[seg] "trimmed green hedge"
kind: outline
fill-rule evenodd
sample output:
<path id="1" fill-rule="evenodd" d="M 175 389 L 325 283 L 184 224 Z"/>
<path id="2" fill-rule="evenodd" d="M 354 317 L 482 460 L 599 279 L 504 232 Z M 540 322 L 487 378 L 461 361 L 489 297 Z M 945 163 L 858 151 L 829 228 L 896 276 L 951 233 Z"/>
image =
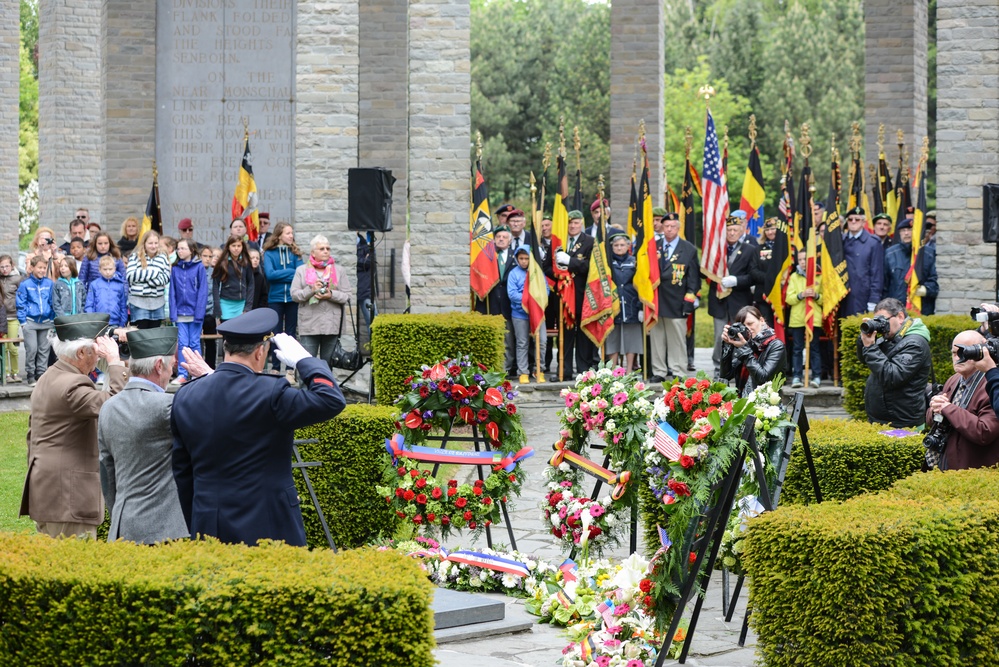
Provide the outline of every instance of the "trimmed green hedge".
<path id="1" fill-rule="evenodd" d="M 841 320 L 840 325 L 840 376 L 844 391 L 843 405 L 847 412 L 857 419 L 863 420 L 867 419 L 864 403 L 864 386 L 870 370 L 858 359 L 856 346 L 862 320 L 870 315 L 857 315 Z M 978 324 L 968 316 L 954 315 L 934 315 L 920 318 L 930 331 L 930 345 L 936 382 L 943 384 L 953 373 L 951 343 L 954 337 L 960 332 L 976 328 Z"/>
<path id="2" fill-rule="evenodd" d="M 865 492 L 887 489 L 898 480 L 907 477 L 921 468 L 924 456 L 921 436 L 898 438 L 886 436 L 878 432 L 889 427 L 859 421 L 835 419 L 817 419 L 810 422 L 808 437 L 823 500 L 845 500 Z M 815 498 L 800 438 L 796 433 L 792 455 L 780 500 L 781 504 L 813 503 Z"/>
<path id="3" fill-rule="evenodd" d="M 335 554 L 268 543 L 258 547 L 222 544 L 216 541 L 181 541 L 153 547 L 124 542 L 111 544 L 90 540 L 62 540 L 9 533 L 0 537 L 0 664 L 42 667 L 88 665 L 286 665 L 391 666 L 434 665 L 433 613 L 430 608 L 433 587 L 416 561 L 393 552 L 368 549 Z"/>
<path id="4" fill-rule="evenodd" d="M 318 443 L 299 446 L 304 461 L 322 461 L 322 467 L 308 469 L 310 478 L 338 549 L 359 547 L 382 535 L 390 538 L 394 533 L 398 520 L 375 489 L 375 484 L 381 480 L 383 472 L 381 456 L 385 453 L 385 440 L 396 431 L 394 424 L 396 411 L 390 407 L 359 404 L 347 406 L 335 419 L 298 430 L 296 438 L 318 439 Z M 329 548 L 317 514 L 308 496 L 302 475 L 296 472 L 294 476 L 302 499 L 301 505 L 309 546 Z"/>
<path id="5" fill-rule="evenodd" d="M 999 502 L 994 491 L 999 483 L 999 469 L 920 474 L 899 482 L 891 491 L 858 497 L 846 502 L 782 508 L 750 521 L 743 561 L 751 578 L 751 622 L 758 635 L 757 652 L 768 667 L 915 666 L 999 665 Z"/>
<path id="6" fill-rule="evenodd" d="M 376 398 L 379 404 L 392 405 L 405 387 L 404 380 L 425 364 L 432 364 L 446 357 L 453 358 L 468 354 L 473 360 L 493 369 L 503 369 L 505 353 L 504 340 L 506 330 L 505 320 L 500 316 L 489 316 L 466 312 L 453 312 L 434 314 L 381 314 L 373 321 L 371 329 L 372 369 L 375 378 Z"/>

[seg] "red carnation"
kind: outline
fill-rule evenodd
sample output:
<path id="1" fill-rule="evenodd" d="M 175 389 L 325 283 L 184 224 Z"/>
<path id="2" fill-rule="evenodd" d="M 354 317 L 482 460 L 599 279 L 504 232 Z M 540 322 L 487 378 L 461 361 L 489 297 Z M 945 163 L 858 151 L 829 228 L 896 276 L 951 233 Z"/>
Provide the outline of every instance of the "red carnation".
<path id="1" fill-rule="evenodd" d="M 425 379 L 430 377 L 430 371 L 431 370 L 427 369 L 422 372 L 422 378 L 424 378 Z"/>
<path id="2" fill-rule="evenodd" d="M 449 525 L 450 523 L 450 517 L 446 515 L 445 515 L 441 517 L 441 524 L 444 525 Z"/>
<path id="3" fill-rule="evenodd" d="M 456 488 L 458 483 L 457 484 L 457 480 L 451 479 L 453 480 L 449 480 L 447 486 L 450 488 Z"/>
<path id="4" fill-rule="evenodd" d="M 406 471 L 405 467 L 400 466 L 397 470 L 399 476 L 405 476 L 406 472 Z"/>
<path id="5" fill-rule="evenodd" d="M 421 430 L 425 432 L 429 432 L 432 428 L 432 426 L 429 422 L 425 422 L 420 426 Z"/>
<path id="6" fill-rule="evenodd" d="M 403 497 L 405 490 L 402 488 L 397 488 L 395 492 L 396 497 Z"/>
<path id="7" fill-rule="evenodd" d="M 419 471 L 414 469 L 409 471 L 411 478 L 417 478 L 419 475 Z"/>
<path id="8" fill-rule="evenodd" d="M 452 376 L 456 377 L 460 374 L 461 370 L 459 366 L 457 365 L 453 365 L 448 368 L 449 372 Z"/>
<path id="9" fill-rule="evenodd" d="M 465 511 L 463 514 L 463 518 L 467 521 L 473 518 L 473 513 L 470 511 Z"/>
<path id="10" fill-rule="evenodd" d="M 468 523 L 468 527 L 471 529 L 475 529 L 477 525 L 475 521 L 471 521 Z"/>
<path id="11" fill-rule="evenodd" d="M 488 419 L 489 413 L 487 409 L 483 408 L 478 411 L 477 416 L 480 421 L 484 421 Z"/>
<path id="12" fill-rule="evenodd" d="M 557 527 L 551 529 L 551 534 L 557 538 L 561 538 L 563 533 L 561 529 Z"/>
<path id="13" fill-rule="evenodd" d="M 404 380 L 404 384 L 408 384 L 412 383 L 413 379 L 414 379 L 412 375 L 411 375 Z"/>
<path id="14" fill-rule="evenodd" d="M 689 377 L 691 378 L 687 378 L 684 384 L 685 388 L 690 388 L 694 387 L 697 382 L 696 378 L 694 377 Z"/>
<path id="15" fill-rule="evenodd" d="M 433 513 L 428 513 L 426 519 L 430 522 L 434 522 L 437 516 Z"/>
<path id="16" fill-rule="evenodd" d="M 421 386 L 419 390 L 419 394 L 421 398 L 427 398 L 430 392 L 428 387 L 426 386 Z"/>
<path id="17" fill-rule="evenodd" d="M 483 491 L 481 487 L 475 487 L 471 490 L 475 496 L 481 496 Z"/>
<path id="18" fill-rule="evenodd" d="M 686 469 L 692 468 L 696 464 L 695 460 L 691 457 L 687 455 L 682 455 L 679 460 L 681 466 Z"/>
<path id="19" fill-rule="evenodd" d="M 449 417 L 454 418 L 457 413 L 457 408 L 453 406 L 452 406 L 448 408 L 448 413 Z"/>
<path id="20" fill-rule="evenodd" d="M 484 481 L 482 480 L 475 480 L 473 484 L 474 487 L 480 487 L 484 486 Z"/>
<path id="21" fill-rule="evenodd" d="M 723 399 L 721 394 L 717 392 L 713 392 L 709 397 L 708 401 L 710 405 L 715 406 L 720 405 Z"/>
<path id="22" fill-rule="evenodd" d="M 425 505 L 427 502 L 427 497 L 425 494 L 421 493 L 416 496 L 416 502 L 419 504 Z"/>
<path id="23" fill-rule="evenodd" d="M 417 524 L 421 524 L 423 522 L 423 518 L 422 515 L 418 514 L 413 518 L 413 523 Z"/>
<path id="24" fill-rule="evenodd" d="M 510 381 L 508 380 L 504 380 L 502 384 L 504 391 L 509 391 L 512 389 L 512 385 Z"/>
<path id="25" fill-rule="evenodd" d="M 492 504 L 492 500 L 491 497 L 486 497 L 482 499 L 482 504 L 487 506 Z"/>
<path id="26" fill-rule="evenodd" d="M 700 391 L 695 391 L 691 396 L 691 401 L 696 404 L 701 402 L 703 399 L 703 393 Z"/>
<path id="27" fill-rule="evenodd" d="M 421 477 L 422 478 L 417 479 L 415 485 L 418 489 L 422 489 L 426 487 L 427 483 L 426 479 Z"/>
<path id="28" fill-rule="evenodd" d="M 690 496 L 690 491 L 688 485 L 675 479 L 670 479 L 667 486 L 678 496 Z"/>
<path id="29" fill-rule="evenodd" d="M 414 496 L 415 498 L 415 493 L 411 490 L 406 490 L 403 496 L 404 500 L 408 502 L 413 500 Z"/>
<path id="30" fill-rule="evenodd" d="M 678 444 L 682 447 L 685 443 L 689 437 L 687 433 L 681 433 L 678 437 Z"/>
<path id="31" fill-rule="evenodd" d="M 551 495 L 549 499 L 550 505 L 554 507 L 563 499 L 563 493 L 558 492 Z"/>
<path id="32" fill-rule="evenodd" d="M 640 583 L 639 587 L 642 592 L 646 593 L 650 593 L 654 585 L 652 581 L 648 579 L 643 579 Z"/>
<path id="33" fill-rule="evenodd" d="M 589 529 L 589 539 L 593 539 L 597 537 L 602 534 L 602 530 L 599 526 L 591 525 Z"/>
<path id="34" fill-rule="evenodd" d="M 442 489 L 439 487 L 435 487 L 432 489 L 431 496 L 435 499 L 439 499 L 442 497 L 443 493 Z"/>
<path id="35" fill-rule="evenodd" d="M 464 508 L 467 504 L 467 498 L 463 497 L 458 497 L 455 501 L 455 503 L 456 507 L 460 508 Z"/>

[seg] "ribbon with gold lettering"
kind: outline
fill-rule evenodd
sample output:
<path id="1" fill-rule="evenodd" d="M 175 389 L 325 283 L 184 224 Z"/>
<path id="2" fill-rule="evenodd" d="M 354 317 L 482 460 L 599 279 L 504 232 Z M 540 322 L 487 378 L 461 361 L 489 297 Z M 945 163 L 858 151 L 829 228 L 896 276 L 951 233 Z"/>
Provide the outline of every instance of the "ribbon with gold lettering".
<path id="1" fill-rule="evenodd" d="M 552 445 L 555 453 L 548 463 L 553 467 L 557 467 L 564 462 L 584 472 L 601 480 L 613 488 L 611 496 L 614 500 L 619 500 L 624 494 L 631 477 L 630 470 L 618 473 L 605 468 L 580 454 L 569 449 L 565 440 L 561 439 Z"/>

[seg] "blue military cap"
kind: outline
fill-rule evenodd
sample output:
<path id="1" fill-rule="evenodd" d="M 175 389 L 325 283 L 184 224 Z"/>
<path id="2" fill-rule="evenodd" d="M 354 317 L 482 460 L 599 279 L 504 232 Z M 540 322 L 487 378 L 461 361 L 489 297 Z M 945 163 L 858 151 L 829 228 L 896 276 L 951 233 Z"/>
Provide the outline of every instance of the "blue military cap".
<path id="1" fill-rule="evenodd" d="M 218 333 L 222 335 L 224 340 L 236 344 L 247 344 L 261 342 L 271 337 L 280 320 L 277 313 L 269 308 L 261 308 L 253 310 L 220 324 L 217 328 Z"/>

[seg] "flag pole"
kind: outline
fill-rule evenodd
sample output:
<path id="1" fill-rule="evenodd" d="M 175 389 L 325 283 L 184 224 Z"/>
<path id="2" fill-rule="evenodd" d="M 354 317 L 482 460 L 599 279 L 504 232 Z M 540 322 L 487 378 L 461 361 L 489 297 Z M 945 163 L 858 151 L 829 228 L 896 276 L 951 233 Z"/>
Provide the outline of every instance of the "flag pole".
<path id="1" fill-rule="evenodd" d="M 476 141 L 475 145 L 476 151 L 476 163 L 481 162 L 482 148 L 482 136 L 480 131 L 476 131 Z M 473 209 L 474 205 L 475 177 L 473 173 L 471 187 L 469 193 L 469 203 L 470 217 L 475 214 Z M 470 312 L 475 312 L 475 304 L 476 296 L 470 284 L 469 297 L 470 295 Z M 470 229 L 474 229 L 474 220 L 470 220 Z"/>
<path id="2" fill-rule="evenodd" d="M 805 344 L 803 352 L 804 356 L 804 385 L 809 387 L 810 377 L 810 357 L 811 345 L 814 338 L 814 325 L 815 299 L 809 295 L 806 299 Z M 804 159 L 803 172 L 803 178 L 808 180 L 803 185 L 810 194 L 813 188 L 809 172 L 809 157 L 812 151 L 808 123 L 803 123 L 801 129 L 801 135 L 800 139 L 801 153 Z M 815 234 L 817 233 L 815 224 L 814 215 L 812 215 L 811 226 L 807 248 L 813 249 L 816 241 Z M 806 289 L 813 288 L 814 284 L 814 271 L 812 275 L 813 283 L 809 285 L 807 279 L 808 272 L 806 269 Z M 807 204 L 809 212 L 815 211 L 812 206 L 811 193 Z M 807 313 L 810 309 L 813 316 L 808 320 Z M 814 253 L 810 260 L 815 263 Z"/>
<path id="3" fill-rule="evenodd" d="M 598 190 L 597 197 L 599 204 L 599 209 L 601 213 L 599 225 L 599 237 L 601 243 L 605 243 L 606 229 L 606 210 L 604 204 L 604 189 L 605 185 L 603 176 L 601 173 L 598 177 Z M 605 344 L 601 342 L 600 349 L 600 360 L 602 364 L 605 360 Z"/>
<path id="4" fill-rule="evenodd" d="M 558 310 L 559 322 L 559 382 L 564 381 L 564 374 L 565 360 L 564 347 L 565 333 L 564 310 L 566 305 L 563 299 L 560 299 L 560 306 Z M 564 165 L 565 152 L 564 119 L 560 118 L 559 133 L 560 142 L 559 153 L 563 160 Z"/>
<path id="5" fill-rule="evenodd" d="M 550 164 L 551 150 L 551 142 L 546 142 L 544 150 L 542 163 L 543 169 L 540 193 L 540 197 L 537 201 L 538 211 L 538 218 L 544 218 L 546 188 L 547 170 Z M 546 330 L 546 349 L 547 347 L 547 319 L 543 313 L 542 323 L 536 336 L 536 358 L 538 361 L 538 373 L 536 377 L 536 382 L 541 383 L 546 382 L 545 374 L 540 369 L 542 352 L 540 344 L 540 329 Z M 534 233 L 535 241 L 538 245 L 538 253 L 540 256 L 541 242 L 542 244 L 540 219 L 535 224 Z M 559 344 L 561 348 L 561 339 Z"/>

